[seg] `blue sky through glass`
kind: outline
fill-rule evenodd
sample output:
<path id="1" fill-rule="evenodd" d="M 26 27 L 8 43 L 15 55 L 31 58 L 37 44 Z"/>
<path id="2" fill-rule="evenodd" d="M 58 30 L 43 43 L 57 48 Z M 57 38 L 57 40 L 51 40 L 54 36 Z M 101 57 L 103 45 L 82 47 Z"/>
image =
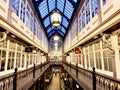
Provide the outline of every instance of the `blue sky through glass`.
<path id="1" fill-rule="evenodd" d="M 40 15 L 41 15 L 42 21 L 44 26 L 47 33 L 48 35 L 49 33 L 48 37 L 55 33 L 55 29 L 59 31 L 57 32 L 64 37 L 64 35 L 65 35 L 70 23 L 69 22 L 71 21 L 73 13 L 75 9 L 75 4 L 77 4 L 78 0 L 38 0 L 36 1 L 40 2 L 38 7 Z M 51 15 L 54 10 L 58 10 L 56 11 L 60 12 L 61 16 L 61 25 L 58 27 L 56 27 L 52 26 L 51 21 L 50 22 Z"/>

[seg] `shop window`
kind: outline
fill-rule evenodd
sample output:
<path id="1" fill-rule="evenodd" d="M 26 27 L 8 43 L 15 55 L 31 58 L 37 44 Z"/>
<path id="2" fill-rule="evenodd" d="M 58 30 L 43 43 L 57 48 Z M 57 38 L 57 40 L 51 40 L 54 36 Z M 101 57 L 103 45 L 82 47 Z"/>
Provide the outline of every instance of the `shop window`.
<path id="1" fill-rule="evenodd" d="M 4 71 L 5 69 L 5 65 L 6 55 L 6 51 L 2 50 L 0 50 L 0 71 Z"/>
<path id="2" fill-rule="evenodd" d="M 90 63 L 90 67 L 93 67 L 94 65 L 94 58 L 93 53 L 89 53 Z"/>
<path id="3" fill-rule="evenodd" d="M 21 45 L 19 43 L 17 46 L 17 51 L 21 51 Z"/>
<path id="4" fill-rule="evenodd" d="M 101 54 L 100 41 L 96 41 L 98 42 L 95 42 L 94 47 L 95 45 L 95 56 L 96 64 L 96 68 L 101 69 L 102 69 Z"/>
<path id="5" fill-rule="evenodd" d="M 104 69 L 107 71 L 113 71 L 112 68 L 112 61 L 111 57 L 112 59 L 111 54 L 109 50 L 104 50 L 103 53 L 103 57 L 104 65 Z"/>
<path id="6" fill-rule="evenodd" d="M 24 67 L 25 55 L 23 53 L 22 58 L 22 67 Z"/>
<path id="7" fill-rule="evenodd" d="M 21 53 L 17 53 L 16 60 L 16 66 L 19 67 L 20 67 L 20 63 L 21 57 Z"/>
<path id="8" fill-rule="evenodd" d="M 26 63 L 26 67 L 28 67 L 29 63 L 29 54 L 27 54 Z"/>
<path id="9" fill-rule="evenodd" d="M 87 67 L 89 67 L 89 60 L 88 51 L 88 47 L 85 48 L 86 57 Z"/>
<path id="10" fill-rule="evenodd" d="M 86 55 L 87 67 L 89 67 L 89 61 L 88 54 L 86 54 Z"/>
<path id="11" fill-rule="evenodd" d="M 102 69 L 101 57 L 101 53 L 99 52 L 95 52 L 96 62 L 96 68 L 101 69 Z"/>
<path id="12" fill-rule="evenodd" d="M 16 44 L 15 43 L 11 41 L 9 45 L 9 49 L 14 50 L 15 50 L 16 46 Z"/>
<path id="13" fill-rule="evenodd" d="M 10 51 L 9 54 L 8 60 L 8 64 L 7 69 L 10 70 L 8 69 L 13 69 L 14 67 L 14 63 L 15 53 Z"/>
<path id="14" fill-rule="evenodd" d="M 93 49 L 93 45 L 91 45 L 93 44 L 89 45 L 89 55 L 90 63 L 90 67 L 93 67 L 94 65 L 94 60 Z"/>
<path id="15" fill-rule="evenodd" d="M 81 55 L 79 55 L 79 64 L 82 64 Z"/>

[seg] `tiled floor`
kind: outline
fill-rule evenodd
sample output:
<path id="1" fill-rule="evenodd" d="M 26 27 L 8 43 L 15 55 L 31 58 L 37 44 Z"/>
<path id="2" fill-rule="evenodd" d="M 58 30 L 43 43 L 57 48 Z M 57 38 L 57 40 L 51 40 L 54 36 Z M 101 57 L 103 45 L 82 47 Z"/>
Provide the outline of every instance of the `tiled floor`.
<path id="1" fill-rule="evenodd" d="M 49 85 L 47 90 L 60 90 L 60 83 L 59 74 L 55 75 L 54 74 L 51 82 L 50 85 Z"/>

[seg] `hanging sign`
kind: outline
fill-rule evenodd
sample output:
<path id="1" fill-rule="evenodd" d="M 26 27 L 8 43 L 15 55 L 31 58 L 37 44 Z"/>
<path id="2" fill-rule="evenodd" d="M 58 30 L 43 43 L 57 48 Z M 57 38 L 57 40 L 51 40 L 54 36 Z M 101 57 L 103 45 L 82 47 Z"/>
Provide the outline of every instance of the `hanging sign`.
<path id="1" fill-rule="evenodd" d="M 80 54 L 82 52 L 78 49 L 76 49 L 75 52 L 75 54 Z"/>

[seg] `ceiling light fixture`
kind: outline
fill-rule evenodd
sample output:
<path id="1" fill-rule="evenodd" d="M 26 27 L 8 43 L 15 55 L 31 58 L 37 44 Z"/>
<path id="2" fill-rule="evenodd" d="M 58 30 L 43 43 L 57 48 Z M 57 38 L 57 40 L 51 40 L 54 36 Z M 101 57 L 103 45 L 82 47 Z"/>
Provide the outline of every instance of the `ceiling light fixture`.
<path id="1" fill-rule="evenodd" d="M 51 18 L 51 22 L 53 26 L 59 26 L 61 23 L 61 17 L 60 13 L 56 10 L 52 13 Z"/>

